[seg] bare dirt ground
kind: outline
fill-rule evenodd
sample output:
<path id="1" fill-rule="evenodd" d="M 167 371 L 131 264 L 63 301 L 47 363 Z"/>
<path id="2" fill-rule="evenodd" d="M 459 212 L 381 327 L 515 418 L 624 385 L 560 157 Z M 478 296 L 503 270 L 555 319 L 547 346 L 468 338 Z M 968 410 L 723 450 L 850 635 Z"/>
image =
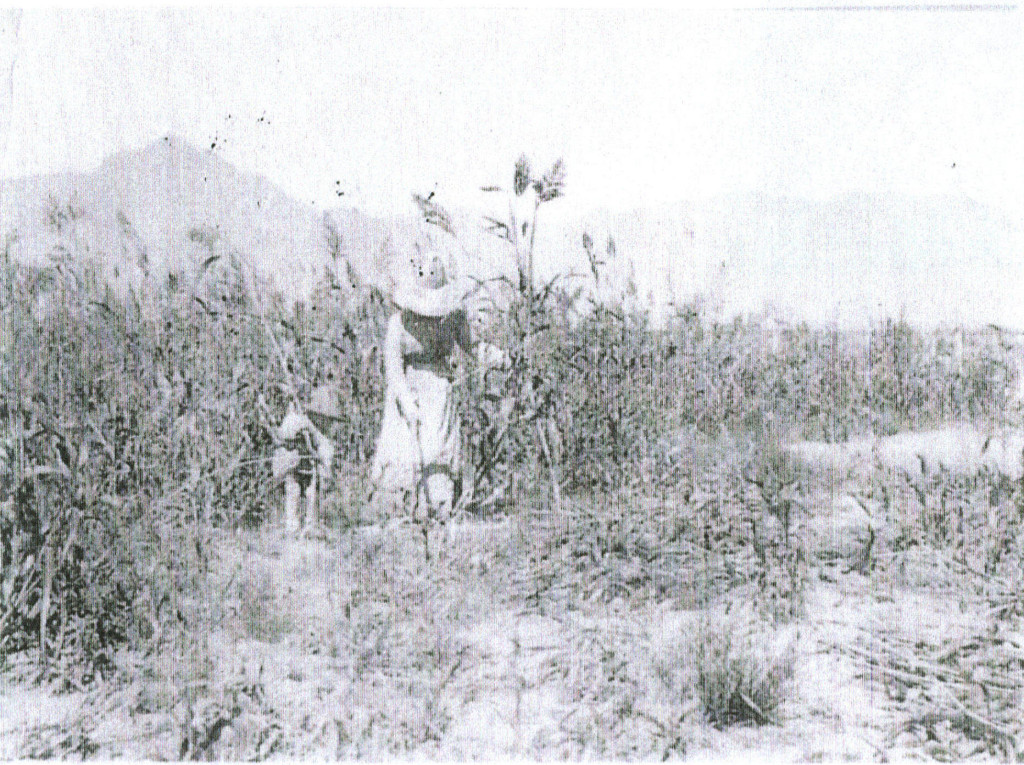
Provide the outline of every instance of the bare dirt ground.
<path id="1" fill-rule="evenodd" d="M 1023 470 L 1021 455 L 1024 450 L 1024 430 L 1006 428 L 983 430 L 968 426 L 902 433 L 889 437 L 856 439 L 840 444 L 829 444 L 821 442 L 803 442 L 792 445 L 793 452 L 804 459 L 819 465 L 842 469 L 876 458 L 884 465 L 918 471 L 921 467 L 920 458 L 924 458 L 931 467 L 941 464 L 960 472 L 973 472 L 984 466 L 1001 471 L 1015 478 L 1020 478 Z"/>
<path id="2" fill-rule="evenodd" d="M 262 626 L 239 625 L 205 637 L 215 668 L 213 686 L 226 687 L 243 679 L 261 688 L 262 708 L 248 720 L 236 719 L 217 741 L 217 753 L 228 757 L 246 752 L 250 745 L 233 739 L 255 733 L 270 739 L 265 754 L 317 758 L 389 756 L 404 735 L 412 746 L 407 755 L 447 759 L 568 758 L 599 756 L 604 747 L 595 728 L 604 725 L 601 701 L 588 700 L 586 642 L 615 644 L 628 673 L 639 674 L 638 712 L 661 722 L 643 724 L 660 737 L 659 725 L 669 725 L 676 712 L 651 668 L 653 657 L 671 655 L 694 625 L 715 615 L 654 606 L 637 611 L 608 607 L 585 607 L 573 615 L 547 616 L 516 609 L 505 599 L 477 603 L 452 633 L 416 634 L 422 614 L 406 614 L 410 645 L 420 638 L 448 643 L 436 665 L 409 666 L 408 676 L 390 676 L 385 649 L 370 643 L 382 665 L 364 673 L 379 675 L 371 680 L 354 680 L 356 655 L 332 655 L 344 629 L 344 591 L 351 581 L 328 541 L 285 542 L 266 533 L 255 540 L 226 542 L 225 563 L 239 575 L 260 580 L 266 609 Z M 834 650 L 835 642 L 871 624 L 870 597 L 862 592 L 864 583 L 854 576 L 837 585 L 820 586 L 814 596 L 830 620 L 795 625 L 783 637 L 796 648 L 797 669 L 782 725 L 716 730 L 707 724 L 681 727 L 687 749 L 664 754 L 696 757 L 769 756 L 786 759 L 872 757 L 884 736 L 884 720 L 848 659 Z M 44 690 L 5 690 L 1 757 L 19 757 L 52 737 L 59 730 L 87 729 L 100 757 L 162 759 L 180 756 L 181 726 L 175 715 L 140 714 L 138 695 L 148 693 L 141 687 L 117 692 L 98 710 L 83 692 L 52 696 Z M 427 594 L 411 611 L 430 606 Z M 247 632 L 266 630 L 257 640 Z M 648 743 L 638 734 L 636 746 Z"/>
<path id="3" fill-rule="evenodd" d="M 572 591 L 538 599 L 521 572 L 524 526 L 511 521 L 464 520 L 434 533 L 432 561 L 424 561 L 418 529 L 406 524 L 366 525 L 324 532 L 314 539 L 285 539 L 277 526 L 218 539 L 216 573 L 209 597 L 218 627 L 193 637 L 194 666 L 162 666 L 160 657 L 122 657 L 121 679 L 95 690 L 56 694 L 11 671 L 0 680 L 0 758 L 85 755 L 107 758 L 444 758 L 753 758 L 791 761 L 856 760 L 936 756 L 934 730 L 903 713 L 885 679 L 869 669 L 881 635 L 912 644 L 967 642 L 984 618 L 984 604 L 951 598 L 922 570 L 919 585 L 857 569 L 847 554 L 831 560 L 824 554 L 849 542 L 868 511 L 850 495 L 859 488 L 841 477 L 808 507 L 803 526 L 818 557 L 802 617 L 758 633 L 766 651 L 789 655 L 792 665 L 783 703 L 769 725 L 732 725 L 720 730 L 703 719 L 691 691 L 693 635 L 704 625 L 742 621 L 747 604 L 741 590 L 698 610 L 642 596 L 584 597 Z M 1005 460 L 1022 445 L 1021 433 L 1006 434 L 983 450 L 986 434 L 951 429 L 835 446 L 799 443 L 793 449 L 809 464 L 833 471 L 873 458 L 913 466 L 922 457 L 972 470 L 987 460 Z"/>

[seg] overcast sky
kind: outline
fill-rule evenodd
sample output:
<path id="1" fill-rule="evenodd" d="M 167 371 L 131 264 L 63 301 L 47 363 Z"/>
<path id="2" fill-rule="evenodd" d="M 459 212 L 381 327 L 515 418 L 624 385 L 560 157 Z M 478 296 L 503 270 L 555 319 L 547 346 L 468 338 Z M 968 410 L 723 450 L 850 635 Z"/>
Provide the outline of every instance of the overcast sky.
<path id="1" fill-rule="evenodd" d="M 262 172 L 297 197 L 327 206 L 343 201 L 368 209 L 408 206 L 409 191 L 437 189 L 444 200 L 472 202 L 480 185 L 506 180 L 515 157 L 524 150 L 542 164 L 563 156 L 569 172 L 569 206 L 621 208 L 749 190 L 820 198 L 855 190 L 966 194 L 1016 212 L 1024 208 L 1024 28 L 1022 11 L 754 11 L 626 12 L 459 10 L 318 10 L 124 12 L 26 11 L 21 19 L 13 70 L 9 137 L 1 170 L 6 176 L 93 166 L 114 149 L 142 145 L 171 130 L 245 168 Z M 4 46 L 13 39 L 5 16 Z"/>

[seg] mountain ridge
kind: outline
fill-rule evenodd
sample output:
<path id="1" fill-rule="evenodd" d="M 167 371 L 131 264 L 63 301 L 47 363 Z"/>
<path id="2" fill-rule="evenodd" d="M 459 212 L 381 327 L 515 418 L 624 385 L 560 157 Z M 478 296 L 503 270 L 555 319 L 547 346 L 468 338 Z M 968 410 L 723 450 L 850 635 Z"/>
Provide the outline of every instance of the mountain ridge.
<path id="1" fill-rule="evenodd" d="M 922 322 L 1000 323 L 1024 327 L 1024 300 L 1010 286 L 1024 284 L 1020 223 L 1008 214 L 966 197 L 897 195 L 850 192 L 825 200 L 736 193 L 709 200 L 661 204 L 641 211 L 566 213 L 554 204 L 542 208 L 537 237 L 538 277 L 548 278 L 561 271 L 590 272 L 581 237 L 586 230 L 602 255 L 611 237 L 617 254 L 606 268 L 607 281 L 620 286 L 635 273 L 639 298 L 662 312 L 699 294 L 721 316 L 769 311 L 817 322 L 864 320 L 903 312 Z M 16 230 L 15 257 L 41 265 L 53 247 L 52 206 L 63 204 L 82 213 L 75 225 L 84 252 L 129 273 L 143 250 L 154 273 L 179 270 L 208 255 L 209 237 L 194 236 L 203 230 L 231 247 L 292 300 L 308 295 L 331 260 L 325 226 L 334 225 L 355 272 L 366 281 L 381 283 L 379 253 L 385 238 L 409 230 L 416 220 L 412 203 L 407 214 L 368 215 L 353 207 L 320 208 L 297 200 L 267 177 L 237 168 L 214 151 L 201 149 L 170 133 L 145 146 L 114 152 L 93 169 L 0 180 L 0 237 Z M 483 230 L 481 208 L 451 208 L 465 252 L 460 270 L 484 276 L 514 267 L 502 242 Z M 507 214 L 506 199 L 493 207 L 497 218 Z"/>

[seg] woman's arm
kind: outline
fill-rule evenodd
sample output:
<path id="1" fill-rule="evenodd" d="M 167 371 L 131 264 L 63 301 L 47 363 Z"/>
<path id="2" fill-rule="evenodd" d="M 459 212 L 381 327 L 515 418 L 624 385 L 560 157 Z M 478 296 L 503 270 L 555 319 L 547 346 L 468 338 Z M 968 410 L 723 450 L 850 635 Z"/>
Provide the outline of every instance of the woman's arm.
<path id="1" fill-rule="evenodd" d="M 388 393 L 396 396 L 400 413 L 408 420 L 414 420 L 418 415 L 418 405 L 405 377 L 402 347 L 405 331 L 402 325 L 400 313 L 395 313 L 389 320 L 384 343 L 384 352 L 385 380 Z"/>
<path id="2" fill-rule="evenodd" d="M 456 316 L 456 342 L 467 355 L 473 356 L 480 365 L 491 367 L 505 367 L 508 363 L 507 354 L 499 348 L 489 343 L 474 340 L 465 311 L 460 311 Z"/>

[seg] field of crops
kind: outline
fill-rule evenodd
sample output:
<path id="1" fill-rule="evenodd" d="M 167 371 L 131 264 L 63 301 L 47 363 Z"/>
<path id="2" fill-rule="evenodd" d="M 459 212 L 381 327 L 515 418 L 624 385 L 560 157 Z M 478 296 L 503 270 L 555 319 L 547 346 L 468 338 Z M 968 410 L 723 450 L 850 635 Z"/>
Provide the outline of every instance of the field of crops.
<path id="1" fill-rule="evenodd" d="M 508 351 L 512 363 L 486 374 L 465 359 L 458 371 L 467 459 L 464 502 L 429 530 L 429 557 L 416 526 L 369 503 L 368 467 L 384 404 L 380 346 L 390 304 L 373 285 L 342 283 L 328 270 L 310 300 L 287 306 L 231 253 L 212 249 L 188 279 L 150 277 L 124 294 L 115 293 L 70 243 L 46 268 L 0 260 L 0 756 L 207 759 L 402 757 L 674 758 L 757 754 L 799 759 L 925 756 L 940 759 L 1024 757 L 1024 551 L 1017 337 L 999 330 L 921 330 L 901 321 L 885 321 L 866 334 L 745 319 L 713 321 L 696 300 L 656 327 L 629 286 L 610 294 L 578 279 L 533 284 L 531 266 L 483 288 L 473 312 L 478 334 Z M 270 476 L 276 428 L 291 401 L 307 401 L 314 387 L 331 390 L 343 414 L 328 429 L 337 451 L 314 530 L 299 539 L 283 533 L 281 488 Z M 603 278 L 597 255 L 589 281 Z"/>

